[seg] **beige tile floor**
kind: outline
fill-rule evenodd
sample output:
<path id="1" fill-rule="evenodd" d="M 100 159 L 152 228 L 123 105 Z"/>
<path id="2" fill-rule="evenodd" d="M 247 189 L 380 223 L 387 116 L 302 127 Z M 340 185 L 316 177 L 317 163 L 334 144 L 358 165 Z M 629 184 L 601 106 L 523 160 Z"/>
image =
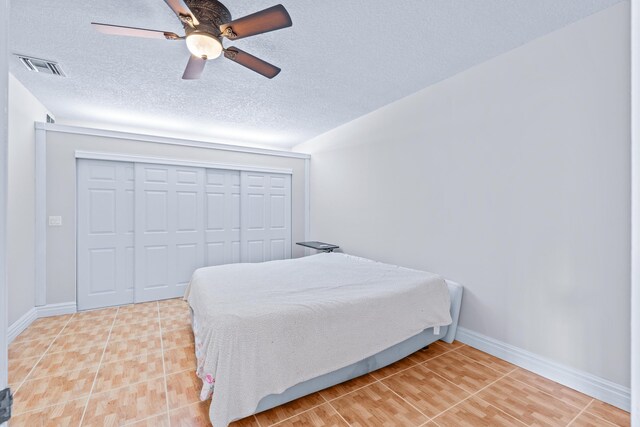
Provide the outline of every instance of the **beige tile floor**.
<path id="1" fill-rule="evenodd" d="M 194 373 L 195 365 L 193 342 L 187 304 L 180 300 L 169 300 L 38 319 L 11 344 L 9 349 L 10 383 L 14 393 L 14 415 L 9 426 L 160 426 L 208 426 L 208 402 L 198 402 L 200 384 Z M 524 426 L 629 426 L 629 414 L 460 343 L 448 344 L 439 342 L 392 365 L 366 375 L 237 422 L 233 427 L 302 426 L 328 427 L 333 426 Z"/>

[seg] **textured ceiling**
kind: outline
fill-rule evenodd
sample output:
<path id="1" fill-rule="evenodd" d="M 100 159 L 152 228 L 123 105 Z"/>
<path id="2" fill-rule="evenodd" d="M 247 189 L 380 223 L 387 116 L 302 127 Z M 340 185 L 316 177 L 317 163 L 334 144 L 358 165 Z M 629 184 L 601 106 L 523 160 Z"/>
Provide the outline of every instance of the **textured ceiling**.
<path id="1" fill-rule="evenodd" d="M 287 148 L 347 122 L 497 55 L 616 3 L 621 0 L 363 0 L 283 0 L 292 17 L 294 27 L 233 42 L 236 46 L 281 67 L 283 72 L 274 79 L 269 80 L 223 58 L 209 62 L 201 80 L 184 81 L 180 79 L 189 54 L 183 42 L 110 36 L 96 33 L 90 25 L 91 21 L 171 31 L 182 34 L 182 27 L 173 13 L 162 0 L 120 0 L 102 1 L 80 0 L 20 0 L 11 2 L 11 47 L 13 52 L 59 61 L 68 78 L 30 73 L 16 60 L 12 61 L 11 72 L 49 108 L 60 122 L 101 124 L 145 131 L 187 135 L 221 142 L 253 144 Z M 225 4 L 236 18 L 276 4 L 277 0 L 227 0 Z"/>

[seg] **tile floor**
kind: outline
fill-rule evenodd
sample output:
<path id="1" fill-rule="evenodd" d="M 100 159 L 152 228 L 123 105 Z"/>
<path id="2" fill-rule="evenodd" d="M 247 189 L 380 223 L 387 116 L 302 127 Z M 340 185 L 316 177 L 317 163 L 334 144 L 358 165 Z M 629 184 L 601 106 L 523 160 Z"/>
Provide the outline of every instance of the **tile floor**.
<path id="1" fill-rule="evenodd" d="M 198 402 L 200 384 L 194 373 L 195 365 L 193 342 L 187 304 L 180 300 L 168 300 L 54 317 L 38 319 L 11 344 L 9 349 L 10 381 L 14 394 L 14 415 L 9 426 L 113 426 L 124 425 L 157 427 L 178 426 L 208 426 L 208 402 Z M 430 427 L 491 426 L 629 426 L 629 414 L 460 343 L 448 344 L 439 342 L 388 367 L 234 423 L 234 427 L 301 426 L 426 426 Z"/>

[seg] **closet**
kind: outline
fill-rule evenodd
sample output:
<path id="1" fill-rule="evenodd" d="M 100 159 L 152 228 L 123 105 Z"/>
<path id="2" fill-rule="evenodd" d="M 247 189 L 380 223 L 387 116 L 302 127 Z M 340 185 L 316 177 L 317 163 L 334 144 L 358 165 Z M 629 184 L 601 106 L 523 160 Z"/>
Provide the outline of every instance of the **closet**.
<path id="1" fill-rule="evenodd" d="M 79 159 L 77 165 L 77 299 L 78 310 L 178 297 L 182 296 L 194 270 L 201 267 L 241 262 L 259 262 L 291 257 L 291 174 L 284 174 L 159 164 Z"/>

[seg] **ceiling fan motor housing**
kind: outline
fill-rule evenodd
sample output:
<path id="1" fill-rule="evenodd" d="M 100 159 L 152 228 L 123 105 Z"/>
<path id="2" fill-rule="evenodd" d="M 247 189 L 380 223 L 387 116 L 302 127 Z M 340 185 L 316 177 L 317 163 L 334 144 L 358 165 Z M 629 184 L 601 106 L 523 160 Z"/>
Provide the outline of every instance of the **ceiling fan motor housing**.
<path id="1" fill-rule="evenodd" d="M 232 21 L 231 13 L 229 11 L 224 5 L 216 0 L 185 0 L 185 2 L 193 13 L 198 18 L 199 24 L 197 30 L 208 33 L 219 38 L 221 37 L 220 27 L 221 25 Z M 186 23 L 183 23 L 187 35 L 196 30 L 196 28 L 194 28 Z"/>

